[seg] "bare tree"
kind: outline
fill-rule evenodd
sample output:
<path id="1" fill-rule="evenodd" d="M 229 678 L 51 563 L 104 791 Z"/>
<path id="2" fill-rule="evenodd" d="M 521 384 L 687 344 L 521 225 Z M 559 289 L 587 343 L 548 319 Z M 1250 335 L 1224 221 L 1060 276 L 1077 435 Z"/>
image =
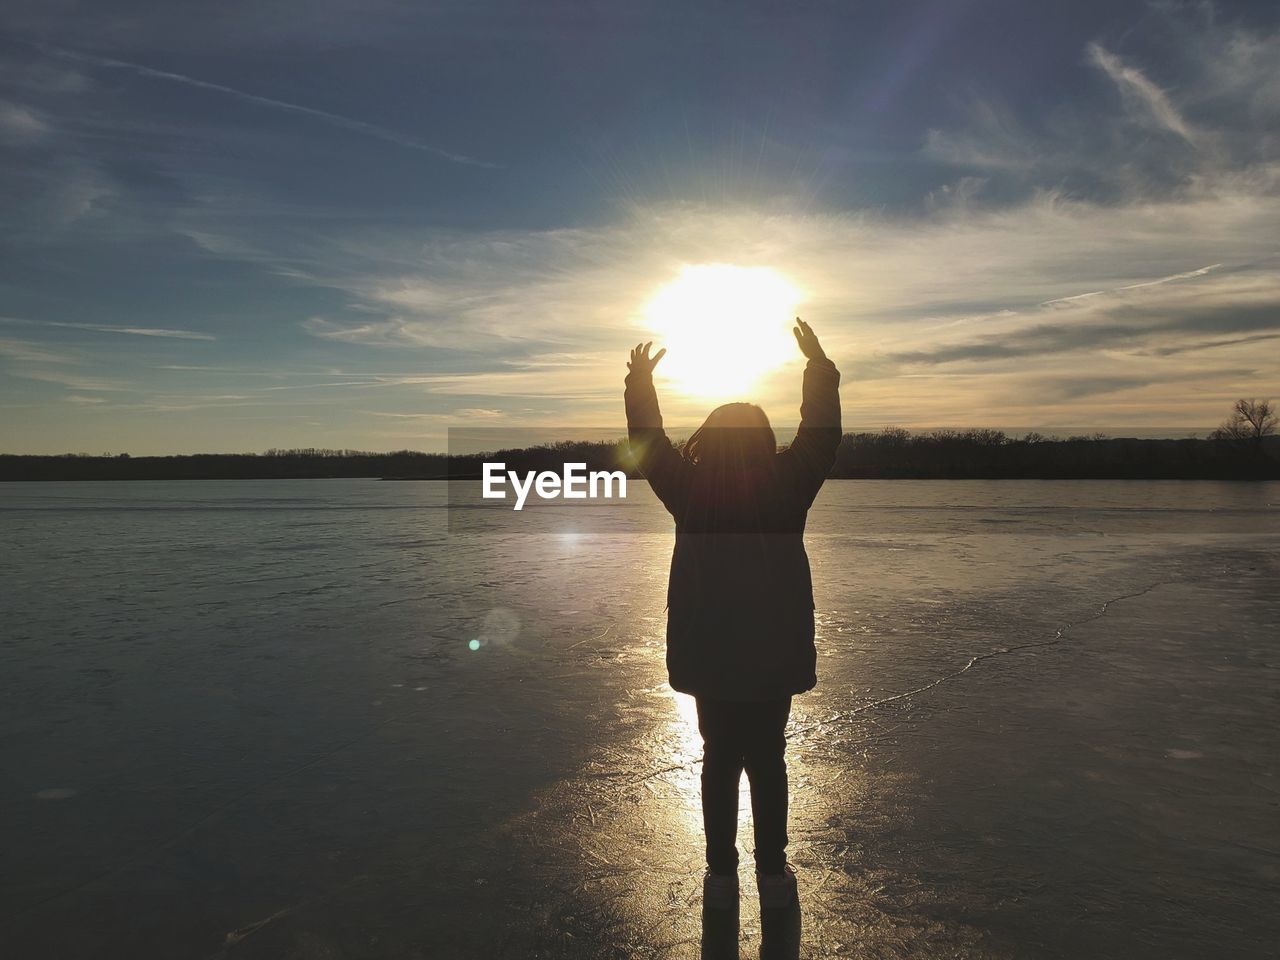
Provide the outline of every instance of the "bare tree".
<path id="1" fill-rule="evenodd" d="M 1275 432 L 1278 420 L 1277 413 L 1270 400 L 1241 399 L 1236 402 L 1229 418 L 1218 428 L 1210 434 L 1210 439 L 1242 441 L 1247 441 L 1260 445 L 1265 437 Z"/>

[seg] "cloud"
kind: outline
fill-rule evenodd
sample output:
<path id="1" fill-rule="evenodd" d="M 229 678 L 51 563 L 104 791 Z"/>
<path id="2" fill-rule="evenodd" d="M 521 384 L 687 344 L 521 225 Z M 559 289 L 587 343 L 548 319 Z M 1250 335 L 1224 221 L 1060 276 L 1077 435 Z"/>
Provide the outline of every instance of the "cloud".
<path id="1" fill-rule="evenodd" d="M 1200 352 L 1221 347 L 1226 347 L 1263 342 L 1280 339 L 1280 332 L 1276 332 L 1209 340 L 1202 340 L 1170 346 L 1157 347 L 1151 351 L 1154 355 L 1164 357 L 1191 352 Z"/>
<path id="2" fill-rule="evenodd" d="M 8 101 L 0 101 L 0 138 L 12 144 L 22 145 L 42 141 L 48 136 L 51 130 L 50 124 L 35 111 L 24 105 Z"/>
<path id="3" fill-rule="evenodd" d="M 1057 399 L 1073 399 L 1136 389 L 1150 385 L 1151 379 L 1147 377 L 1127 376 L 1113 376 L 1111 377 L 1075 377 L 1049 381 L 1041 385 L 1041 394 L 1051 396 Z"/>
<path id="4" fill-rule="evenodd" d="M 36 55 L 20 55 L 20 47 L 10 47 L 0 59 L 0 85 L 10 91 L 22 94 L 24 98 L 38 98 L 82 93 L 90 87 L 88 79 L 82 71 L 65 62 L 51 62 L 47 57 Z"/>
<path id="5" fill-rule="evenodd" d="M 449 411 L 440 413 L 364 410 L 360 413 L 375 417 L 403 421 L 419 421 L 455 425 L 463 421 L 492 421 L 504 417 L 504 411 L 496 408 L 460 407 Z"/>
<path id="6" fill-rule="evenodd" d="M 201 341 L 213 341 L 217 339 L 214 335 L 195 331 L 162 328 L 140 327 L 128 327 L 61 321 L 33 320 L 9 317 L 0 317 L 0 323 L 16 324 L 74 329 L 98 332 L 139 336 Z"/>
<path id="7" fill-rule="evenodd" d="M 133 385 L 113 378 L 89 377 L 63 371 L 57 368 L 35 367 L 13 367 L 8 371 L 11 375 L 26 379 L 57 384 L 74 390 L 88 392 L 110 392 L 131 390 Z"/>
<path id="8" fill-rule="evenodd" d="M 73 223 L 103 210 L 105 201 L 113 200 L 118 194 L 117 188 L 97 169 L 89 164 L 73 160 L 58 163 L 54 172 L 55 178 L 47 196 L 48 209 L 55 222 L 64 225 Z"/>
<path id="9" fill-rule="evenodd" d="M 313 336 L 345 343 L 375 346 L 416 345 L 430 345 L 433 341 L 432 331 L 401 317 L 391 317 L 351 323 L 345 323 L 314 315 L 301 322 L 302 329 Z"/>
<path id="10" fill-rule="evenodd" d="M 921 348 L 888 352 L 883 359 L 891 364 L 934 365 L 1046 357 L 1120 349 L 1150 356 L 1171 356 L 1192 351 L 1183 338 L 1210 333 L 1251 333 L 1270 330 L 1280 325 L 1280 275 L 1272 271 L 1240 270 L 1192 292 L 1162 289 L 1160 280 L 1127 285 L 1108 291 L 1048 301 L 1038 307 L 998 318 L 1000 331 L 943 342 Z M 1210 342 L 1212 346 L 1222 347 L 1254 341 L 1254 337 L 1237 337 Z M 1192 271 L 1184 276 L 1207 276 L 1204 271 Z M 1040 322 L 1045 316 L 1055 316 L 1053 322 Z"/>
<path id="11" fill-rule="evenodd" d="M 453 414 L 458 417 L 466 419 L 477 419 L 490 420 L 502 417 L 504 411 L 494 408 L 487 408 L 466 407 L 454 409 Z"/>
<path id="12" fill-rule="evenodd" d="M 1091 62 L 1105 73 L 1115 84 L 1134 116 L 1141 120 L 1147 120 L 1162 128 L 1178 135 L 1192 145 L 1197 141 L 1195 136 L 1169 98 L 1167 94 L 1156 85 L 1138 68 L 1128 65 L 1097 43 L 1090 43 L 1086 50 Z"/>
<path id="13" fill-rule="evenodd" d="M 97 166 L 66 148 L 65 139 L 51 128 L 38 139 L 28 139 L 21 154 L 15 151 L 9 154 L 10 163 L 5 164 L 5 157 L 0 157 L 0 184 L 12 194 L 4 243 L 22 248 L 35 244 L 47 245 L 66 238 L 71 226 L 94 221 L 105 222 L 107 213 L 116 212 L 115 201 L 121 196 L 118 185 Z"/>
<path id="14" fill-rule="evenodd" d="M 419 357 L 421 374 L 332 384 L 349 389 L 411 390 L 427 397 L 503 397 L 513 404 L 523 397 L 564 420 L 572 414 L 606 423 L 617 413 L 618 347 L 646 335 L 642 306 L 684 263 L 715 262 L 773 266 L 806 291 L 803 309 L 846 371 L 850 403 L 920 422 L 954 421 L 960 410 L 979 422 L 987 405 L 1021 395 L 1027 423 L 1042 421 L 1041 401 L 1032 401 L 1037 385 L 1069 381 L 1067 366 L 1092 366 L 1083 389 L 1053 389 L 1051 401 L 1069 410 L 1058 418 L 1107 425 L 1104 384 L 1126 384 L 1125 397 L 1156 398 L 1163 377 L 1176 404 L 1151 401 L 1152 416 L 1215 417 L 1216 391 L 1248 379 L 1280 379 L 1278 362 L 1245 354 L 1280 318 L 1280 280 L 1275 237 L 1280 235 L 1280 182 L 1269 158 L 1227 169 L 1217 159 L 1176 190 L 1100 199 L 1041 188 L 1018 202 L 987 204 L 969 188 L 963 202 L 941 202 L 922 216 L 837 212 L 817 214 L 690 204 L 632 207 L 610 223 L 577 229 L 473 231 L 403 227 L 313 230 L 236 233 L 236 220 L 203 218 L 191 210 L 179 227 L 224 259 L 253 262 L 289 283 L 337 294 L 339 305 L 297 320 L 303 331 L 339 350 L 357 346 L 405 362 Z M 789 366 L 759 389 L 759 401 L 794 412 L 795 368 Z M 1043 140 L 1009 127 L 1009 150 L 1033 163 Z M 675 419 L 699 420 L 703 404 L 673 395 L 666 406 Z M 1213 351 L 1226 365 L 1207 366 L 1202 349 Z M 1210 379 L 1224 370 L 1236 380 L 1214 385 Z"/>
<path id="15" fill-rule="evenodd" d="M 277 238 L 267 268 L 282 259 L 301 265 L 289 282 L 326 289 L 344 299 L 347 307 L 300 319 L 301 329 L 338 349 L 358 345 L 375 355 L 421 365 L 422 374 L 338 381 L 333 388 L 413 391 L 428 396 L 533 401 L 563 422 L 608 422 L 615 417 L 622 346 L 647 335 L 642 304 L 685 263 L 717 261 L 773 266 L 806 291 L 801 311 L 813 322 L 846 374 L 851 407 L 876 418 L 894 410 L 902 422 L 981 422 L 989 405 L 1077 369 L 1089 366 L 1089 389 L 1054 389 L 1053 402 L 1078 414 L 1057 413 L 1057 419 L 1107 426 L 1106 398 L 1124 391 L 1097 387 L 1132 383 L 1133 396 L 1148 397 L 1164 378 L 1185 398 L 1171 413 L 1154 404 L 1151 417 L 1187 417 L 1171 425 L 1199 422 L 1218 401 L 1203 385 L 1218 371 L 1254 370 L 1257 382 L 1280 379 L 1280 367 L 1242 339 L 1277 329 L 1280 319 L 1280 199 L 1262 180 L 1229 177 L 1162 199 L 1104 205 L 1043 192 L 1020 204 L 995 208 L 939 208 L 922 217 L 829 214 L 793 215 L 690 205 L 636 209 L 611 224 L 574 230 L 459 232 L 402 228 Z M 762 384 L 757 398 L 781 423 L 794 416 L 795 367 L 789 366 Z M 664 399 L 673 422 L 694 422 L 706 413 L 701 403 L 670 395 Z M 1228 339 L 1209 348 L 1227 363 L 1210 367 L 1191 344 Z M 1023 423 L 1043 422 L 1043 409 L 1027 400 Z M 232 235 L 224 250 L 243 250 Z"/>
<path id="16" fill-rule="evenodd" d="M 957 130 L 933 129 L 927 132 L 924 147 L 925 155 L 953 165 L 1022 174 L 1029 173 L 1044 162 L 1035 142 L 1012 112 L 1000 104 L 988 99 L 976 99 L 967 106 L 966 126 Z M 971 178 L 963 178 L 969 184 L 965 194 L 971 197 L 978 183 Z"/>
<path id="17" fill-rule="evenodd" d="M 913 211 L 801 210 L 766 199 L 749 206 L 674 202 L 620 207 L 614 218 L 572 228 L 472 230 L 331 218 L 318 230 L 315 210 L 191 203 L 173 211 L 174 227 L 210 257 L 255 267 L 283 291 L 275 302 L 302 304 L 288 320 L 312 371 L 280 384 L 247 387 L 233 367 L 225 372 L 228 399 L 187 399 L 204 404 L 311 403 L 328 416 L 434 424 L 501 410 L 503 422 L 617 423 L 625 347 L 648 334 L 642 304 L 686 263 L 723 262 L 774 267 L 805 291 L 802 308 L 843 370 L 847 425 L 1019 422 L 1176 426 L 1214 423 L 1230 395 L 1263 394 L 1280 379 L 1280 354 L 1267 348 L 1280 332 L 1280 145 L 1263 122 L 1272 107 L 1256 90 L 1270 88 L 1280 66 L 1258 52 L 1272 49 L 1271 34 L 1251 40 L 1234 28 L 1229 37 L 1199 32 L 1178 55 L 1191 64 L 1173 75 L 1099 46 L 1083 52 L 1099 73 L 1109 106 L 1065 104 L 1028 118 L 986 96 L 976 101 L 963 124 L 930 134 L 922 154 L 955 178 Z M 753 395 L 781 425 L 794 420 L 800 365 L 792 358 Z M 700 422 L 707 404 L 666 389 L 663 407 L 672 425 Z M 175 337 L 190 332 L 123 326 L 109 332 Z M 175 410 L 185 401 L 167 394 L 154 401 Z M 1149 78 L 1179 76 L 1167 89 Z M 1209 65 L 1210 55 L 1242 62 Z M 352 401 L 388 410 L 353 410 Z"/>
<path id="18" fill-rule="evenodd" d="M 592 369 L 597 377 L 575 378 L 571 384 L 542 372 L 523 371 L 446 374 L 409 378 L 385 379 L 383 385 L 415 385 L 430 393 L 452 396 L 553 399 L 568 402 L 584 399 L 599 399 L 614 400 L 620 392 L 621 377 L 614 371 L 609 375 L 610 367 L 617 367 L 621 363 L 615 358 L 602 357 Z M 597 376 L 604 371 L 604 377 Z"/>
<path id="19" fill-rule="evenodd" d="M 370 123 L 319 109 L 246 92 L 230 86 L 202 80 L 179 73 L 152 68 L 142 64 L 89 54 L 46 44 L 36 44 L 36 48 L 52 56 L 99 68 L 125 70 L 146 78 L 170 82 L 226 95 L 257 106 L 307 117 L 346 131 L 365 135 L 404 147 L 433 155 L 457 164 L 494 169 L 499 165 L 431 145 L 401 133 Z"/>
<path id="20" fill-rule="evenodd" d="M 29 341 L 6 339 L 0 339 L 0 355 L 16 361 L 43 363 L 76 364 L 80 362 L 77 358 L 51 350 L 45 345 Z"/>
<path id="21" fill-rule="evenodd" d="M 938 188 L 932 193 L 935 201 L 977 200 L 991 204 L 1018 203 L 1043 190 L 1108 204 L 1167 198 L 1180 193 L 1213 190 L 1236 181 L 1272 192 L 1280 175 L 1280 29 L 1252 28 L 1215 18 L 1210 5 L 1168 5 L 1144 21 L 1143 47 L 1147 63 L 1096 41 L 1084 47 L 1084 59 L 1120 97 L 1120 110 L 1083 92 L 1059 103 L 1043 105 L 1033 113 L 1018 113 L 993 92 L 983 92 L 969 104 L 963 122 L 930 130 L 923 149 L 926 158 L 957 168 L 955 186 L 967 181 L 968 192 Z M 1173 82 L 1164 87 L 1153 80 L 1152 65 Z"/>

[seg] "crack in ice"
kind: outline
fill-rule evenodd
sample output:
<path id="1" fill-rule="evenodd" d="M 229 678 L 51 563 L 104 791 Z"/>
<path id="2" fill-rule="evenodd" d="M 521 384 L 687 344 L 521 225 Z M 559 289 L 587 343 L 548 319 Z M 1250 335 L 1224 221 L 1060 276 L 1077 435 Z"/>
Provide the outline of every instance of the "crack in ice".
<path id="1" fill-rule="evenodd" d="M 959 669 L 913 689 L 864 704 L 849 710 L 839 712 L 824 720 L 816 721 L 792 732 L 798 735 L 838 721 L 847 720 L 858 715 L 897 701 L 906 700 L 933 689 L 944 683 L 962 676 L 978 663 L 1024 650 L 1058 645 L 1071 629 L 1097 620 L 1105 616 L 1111 606 L 1118 602 L 1143 596 L 1161 586 L 1179 582 L 1175 580 L 1160 580 L 1136 592 L 1110 598 L 1104 601 L 1096 613 L 1081 620 L 1069 622 L 1056 629 L 1052 638 L 1000 648 L 987 653 L 972 655 L 966 664 Z"/>

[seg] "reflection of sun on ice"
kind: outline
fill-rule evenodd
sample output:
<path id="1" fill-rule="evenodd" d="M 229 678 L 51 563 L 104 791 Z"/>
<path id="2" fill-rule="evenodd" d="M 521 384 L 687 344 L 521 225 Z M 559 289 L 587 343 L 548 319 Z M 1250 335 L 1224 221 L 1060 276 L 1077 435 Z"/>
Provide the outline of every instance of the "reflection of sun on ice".
<path id="1" fill-rule="evenodd" d="M 660 289 L 645 307 L 645 320 L 655 339 L 655 346 L 669 349 L 655 375 L 670 382 L 678 392 L 694 397 L 749 400 L 745 395 L 764 375 L 796 356 L 791 329 L 801 293 L 774 269 L 720 264 L 685 266 L 677 277 Z"/>
<path id="2" fill-rule="evenodd" d="M 701 804 L 700 765 L 697 761 L 701 758 L 703 746 L 698 727 L 697 705 L 694 697 L 667 688 L 674 702 L 677 719 L 673 720 L 674 752 L 670 762 L 679 769 L 673 780 L 684 800 L 683 810 L 688 831 L 699 845 L 703 840 L 703 824 Z M 751 805 L 748 779 L 744 776 L 739 781 L 739 835 L 745 837 Z"/>
<path id="3" fill-rule="evenodd" d="M 688 755 L 696 758 L 701 752 L 701 740 L 698 728 L 697 708 L 695 698 L 689 695 L 678 693 L 673 690 L 668 690 L 669 694 L 673 699 L 678 717 L 677 730 L 681 746 L 685 749 Z"/>

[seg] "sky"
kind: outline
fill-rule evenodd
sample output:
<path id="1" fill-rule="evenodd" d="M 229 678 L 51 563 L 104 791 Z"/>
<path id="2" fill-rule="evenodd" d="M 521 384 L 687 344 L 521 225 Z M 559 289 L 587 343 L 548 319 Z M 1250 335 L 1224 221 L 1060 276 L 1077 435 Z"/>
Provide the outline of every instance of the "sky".
<path id="1" fill-rule="evenodd" d="M 444 450 L 449 428 L 620 427 L 627 349 L 659 334 L 646 307 L 689 266 L 733 265 L 783 276 L 841 372 L 846 430 L 964 426 L 1182 436 L 1211 430 L 1239 397 L 1280 397 L 1280 7 L 1273 3 L 946 2 L 422 2 L 295 0 L 151 3 L 7 0 L 0 19 L 0 453 L 184 453 L 293 447 Z M 797 352 L 733 400 L 757 400 L 781 428 L 796 421 L 801 363 Z M 713 399 L 660 382 L 668 424 L 677 430 L 700 423 Z"/>

